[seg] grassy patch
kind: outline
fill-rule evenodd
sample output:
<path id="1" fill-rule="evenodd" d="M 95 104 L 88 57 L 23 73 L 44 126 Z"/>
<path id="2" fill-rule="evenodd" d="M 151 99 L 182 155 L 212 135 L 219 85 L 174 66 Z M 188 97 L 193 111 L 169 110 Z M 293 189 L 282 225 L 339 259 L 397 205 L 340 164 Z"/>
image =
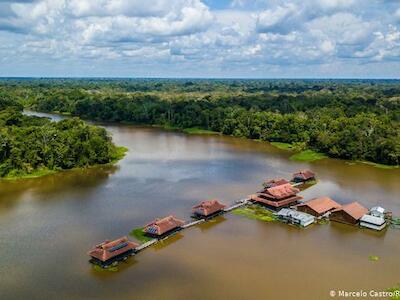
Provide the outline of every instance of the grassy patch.
<path id="1" fill-rule="evenodd" d="M 392 300 L 400 300 L 400 285 L 392 288 L 387 289 L 386 291 L 393 293 L 393 295 L 391 297 Z"/>
<path id="2" fill-rule="evenodd" d="M 183 132 L 187 134 L 193 134 L 210 135 L 217 135 L 221 134 L 218 132 L 197 128 L 193 127 L 195 128 L 187 128 L 183 129 Z"/>
<path id="3" fill-rule="evenodd" d="M 300 161 L 310 162 L 322 159 L 327 157 L 325 154 L 316 152 L 312 150 L 306 150 L 295 154 L 290 157 L 291 160 Z"/>
<path id="4" fill-rule="evenodd" d="M 107 268 L 103 268 L 97 265 L 93 265 L 93 269 L 98 272 L 118 272 L 119 270 L 117 266 L 111 266 Z"/>
<path id="5" fill-rule="evenodd" d="M 364 161 L 358 161 L 361 163 L 376 167 L 376 168 L 387 169 L 396 169 L 400 167 L 400 166 L 396 165 L 398 166 L 386 165 L 372 162 Z"/>
<path id="6" fill-rule="evenodd" d="M 278 148 L 278 149 L 290 151 L 294 150 L 294 148 L 292 144 L 279 142 L 271 142 L 270 144 Z"/>
<path id="7" fill-rule="evenodd" d="M 139 241 L 143 243 L 147 242 L 153 239 L 149 237 L 144 234 L 142 226 L 141 228 L 137 228 L 132 230 L 129 234 Z"/>
<path id="8" fill-rule="evenodd" d="M 268 222 L 274 221 L 277 219 L 275 215 L 270 211 L 266 209 L 256 206 L 247 206 L 249 207 L 239 208 L 232 211 L 233 214 L 242 216 L 246 217 L 250 219 L 254 219 L 263 221 Z"/>
<path id="9" fill-rule="evenodd" d="M 115 152 L 113 153 L 111 163 L 113 164 L 117 162 L 123 158 L 126 154 L 127 151 L 128 153 L 128 148 L 122 146 L 118 146 L 116 147 L 115 148 Z"/>
<path id="10" fill-rule="evenodd" d="M 16 172 L 12 172 L 8 175 L 5 177 L 4 177 L 0 179 L 6 180 L 10 180 L 27 179 L 36 178 L 53 174 L 58 172 L 56 170 L 52 170 L 45 168 L 41 168 L 33 171 L 29 173 Z"/>
<path id="11" fill-rule="evenodd" d="M 375 261 L 379 261 L 380 257 L 378 256 L 371 255 L 370 257 L 369 255 L 369 260 L 372 261 L 377 262 Z"/>

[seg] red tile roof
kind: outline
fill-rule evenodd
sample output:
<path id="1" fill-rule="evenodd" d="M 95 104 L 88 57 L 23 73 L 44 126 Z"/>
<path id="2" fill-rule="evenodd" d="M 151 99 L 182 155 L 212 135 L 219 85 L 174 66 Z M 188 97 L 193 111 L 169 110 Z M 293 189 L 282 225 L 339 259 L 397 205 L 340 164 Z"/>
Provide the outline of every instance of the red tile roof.
<path id="1" fill-rule="evenodd" d="M 299 191 L 300 190 L 294 187 L 289 183 L 288 183 L 286 184 L 285 184 L 269 188 L 267 188 L 263 193 L 271 196 L 276 199 L 281 199 L 296 195 Z"/>
<path id="2" fill-rule="evenodd" d="M 209 200 L 201 202 L 200 204 L 193 207 L 192 210 L 193 214 L 197 214 L 205 216 L 207 216 L 221 210 L 225 208 L 226 206 L 220 203 L 218 200 L 214 199 L 213 200 Z"/>
<path id="3" fill-rule="evenodd" d="M 304 180 L 307 180 L 312 178 L 315 177 L 315 173 L 310 170 L 302 170 L 298 172 L 293 174 L 293 177 L 296 178 L 300 178 Z"/>
<path id="4" fill-rule="evenodd" d="M 112 258 L 135 248 L 139 246 L 139 244 L 129 241 L 126 237 L 122 237 L 118 239 L 113 241 L 106 240 L 102 243 L 97 245 L 91 250 L 88 253 L 90 256 L 98 259 L 104 262 Z"/>
<path id="5" fill-rule="evenodd" d="M 319 214 L 323 214 L 333 209 L 336 209 L 341 207 L 341 205 L 336 202 L 332 199 L 328 197 L 321 197 L 319 198 L 315 198 L 304 203 L 297 205 L 298 207 L 307 206 Z"/>
<path id="6" fill-rule="evenodd" d="M 152 234 L 161 235 L 164 233 L 181 226 L 184 225 L 185 222 L 172 216 L 169 216 L 162 219 L 157 219 L 146 225 L 143 230 L 148 233 Z"/>
<path id="7" fill-rule="evenodd" d="M 360 204 L 357 202 L 352 202 L 334 210 L 333 212 L 343 211 L 345 212 L 356 220 L 358 220 L 364 215 L 368 213 L 368 209 L 364 207 Z"/>

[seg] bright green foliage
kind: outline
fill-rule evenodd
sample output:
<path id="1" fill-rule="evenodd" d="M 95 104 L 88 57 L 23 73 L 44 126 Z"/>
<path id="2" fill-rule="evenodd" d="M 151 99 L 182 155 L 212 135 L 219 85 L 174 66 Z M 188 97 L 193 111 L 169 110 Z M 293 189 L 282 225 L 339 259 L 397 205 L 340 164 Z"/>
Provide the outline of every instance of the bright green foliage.
<path id="1" fill-rule="evenodd" d="M 130 234 L 132 236 L 140 242 L 144 243 L 149 241 L 153 239 L 145 235 L 144 231 L 143 233 L 143 228 L 136 228 L 131 231 Z"/>
<path id="2" fill-rule="evenodd" d="M 105 164 L 122 157 L 124 149 L 115 147 L 105 129 L 87 124 L 78 118 L 67 119 L 57 122 L 52 122 L 48 119 L 24 115 L 16 109 L 19 105 L 13 106 L 11 105 L 0 111 L 0 177 L 11 178 L 31 178 L 51 174 L 57 170 L 91 166 L 97 164 Z"/>
<path id="3" fill-rule="evenodd" d="M 271 142 L 271 144 L 279 149 L 284 150 L 292 151 L 293 149 L 293 145 L 288 143 L 276 142 Z"/>
<path id="4" fill-rule="evenodd" d="M 276 217 L 273 213 L 266 209 L 256 206 L 252 205 L 254 206 L 250 206 L 233 210 L 233 214 L 244 216 L 250 219 L 254 219 L 263 221 L 268 222 L 275 221 Z"/>
<path id="5" fill-rule="evenodd" d="M 304 151 L 297 153 L 291 156 L 290 159 L 297 161 L 304 161 L 309 162 L 325 158 L 327 157 L 325 154 L 319 153 L 312 150 L 304 150 Z"/>
<path id="6" fill-rule="evenodd" d="M 372 261 L 377 262 L 375 261 L 379 261 L 380 258 L 378 257 L 380 256 L 371 255 L 370 257 L 369 255 L 369 260 Z"/>
<path id="7" fill-rule="evenodd" d="M 393 294 L 394 295 L 390 298 L 393 300 L 400 300 L 400 285 L 397 286 L 392 288 L 387 289 L 388 292 L 392 292 Z"/>

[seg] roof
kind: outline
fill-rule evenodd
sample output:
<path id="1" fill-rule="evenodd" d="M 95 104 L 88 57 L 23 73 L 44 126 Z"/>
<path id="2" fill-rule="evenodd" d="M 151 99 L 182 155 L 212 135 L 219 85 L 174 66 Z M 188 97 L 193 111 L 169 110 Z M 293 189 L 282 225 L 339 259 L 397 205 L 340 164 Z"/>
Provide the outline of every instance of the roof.
<path id="1" fill-rule="evenodd" d="M 367 214 L 361 217 L 360 221 L 368 223 L 379 226 L 384 224 L 385 223 L 385 219 L 384 218 L 368 215 Z"/>
<path id="2" fill-rule="evenodd" d="M 273 187 L 289 183 L 290 182 L 285 179 L 281 178 L 277 178 L 273 179 L 270 180 L 266 181 L 265 181 L 263 185 L 268 188 L 271 187 Z"/>
<path id="3" fill-rule="evenodd" d="M 306 213 L 300 212 L 292 209 L 284 208 L 277 213 L 277 216 L 286 217 L 291 217 L 291 218 L 306 222 L 315 219 L 314 216 L 310 215 Z"/>
<path id="4" fill-rule="evenodd" d="M 153 221 L 145 226 L 144 231 L 149 232 L 160 235 L 168 231 L 181 226 L 184 225 L 185 222 L 181 220 L 174 217 L 174 216 L 170 215 L 170 216 L 161 219 L 157 219 Z"/>
<path id="5" fill-rule="evenodd" d="M 357 202 L 352 202 L 334 210 L 333 212 L 343 211 L 355 219 L 358 220 L 364 215 L 368 213 L 368 209 L 364 207 L 360 204 Z"/>
<path id="6" fill-rule="evenodd" d="M 225 208 L 226 206 L 222 204 L 216 199 L 211 199 L 213 200 L 207 200 L 200 203 L 200 204 L 193 207 L 193 212 L 201 212 L 201 214 L 206 215 L 208 215 L 221 210 Z"/>
<path id="7" fill-rule="evenodd" d="M 341 207 L 341 205 L 336 202 L 332 199 L 326 196 L 324 197 L 315 198 L 305 202 L 298 205 L 296 206 L 307 206 L 319 214 L 323 214 L 333 209 L 336 209 Z"/>
<path id="8" fill-rule="evenodd" d="M 381 214 L 384 214 L 385 210 L 385 209 L 379 206 L 378 206 L 371 208 L 371 210 L 369 211 L 373 212 L 375 211 Z"/>
<path id="9" fill-rule="evenodd" d="M 127 237 L 122 237 L 113 241 L 107 240 L 97 245 L 91 250 L 88 253 L 89 255 L 98 259 L 102 261 L 107 261 L 107 260 L 125 252 L 133 249 L 139 246 L 138 244 L 133 242 L 129 241 Z"/>
<path id="10" fill-rule="evenodd" d="M 303 179 L 305 180 L 310 179 L 314 177 L 315 177 L 315 173 L 310 170 L 306 169 L 293 174 L 294 177 L 298 177 Z"/>
<path id="11" fill-rule="evenodd" d="M 285 184 L 269 188 L 266 189 L 264 193 L 268 194 L 272 196 L 277 199 L 280 199 L 295 195 L 299 192 L 299 189 L 293 187 L 290 183 L 287 183 Z"/>

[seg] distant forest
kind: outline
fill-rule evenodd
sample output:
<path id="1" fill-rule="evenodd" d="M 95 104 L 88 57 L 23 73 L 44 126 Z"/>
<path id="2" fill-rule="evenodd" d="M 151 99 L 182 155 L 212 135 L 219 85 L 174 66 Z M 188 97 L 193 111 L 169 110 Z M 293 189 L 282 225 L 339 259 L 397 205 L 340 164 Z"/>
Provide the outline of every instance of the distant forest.
<path id="1" fill-rule="evenodd" d="M 215 131 L 228 135 L 273 142 L 283 142 L 293 144 L 298 150 L 309 149 L 323 153 L 335 158 L 368 161 L 390 165 L 400 165 L 400 82 L 395 80 L 222 80 L 126 79 L 9 79 L 0 81 L 0 100 L 15 100 L 22 105 L 39 111 L 64 113 L 95 120 L 164 126 L 180 128 L 198 128 Z"/>
<path id="2" fill-rule="evenodd" d="M 120 149 L 114 145 L 105 129 L 87 124 L 78 118 L 73 118 L 57 122 L 53 122 L 46 118 L 35 117 L 22 114 L 23 106 L 15 101 L 15 97 L 6 97 L 1 92 L 0 99 L 0 177 L 16 178 L 25 177 L 35 177 L 45 175 L 59 170 L 90 166 L 97 164 L 105 164 L 121 157 Z"/>

